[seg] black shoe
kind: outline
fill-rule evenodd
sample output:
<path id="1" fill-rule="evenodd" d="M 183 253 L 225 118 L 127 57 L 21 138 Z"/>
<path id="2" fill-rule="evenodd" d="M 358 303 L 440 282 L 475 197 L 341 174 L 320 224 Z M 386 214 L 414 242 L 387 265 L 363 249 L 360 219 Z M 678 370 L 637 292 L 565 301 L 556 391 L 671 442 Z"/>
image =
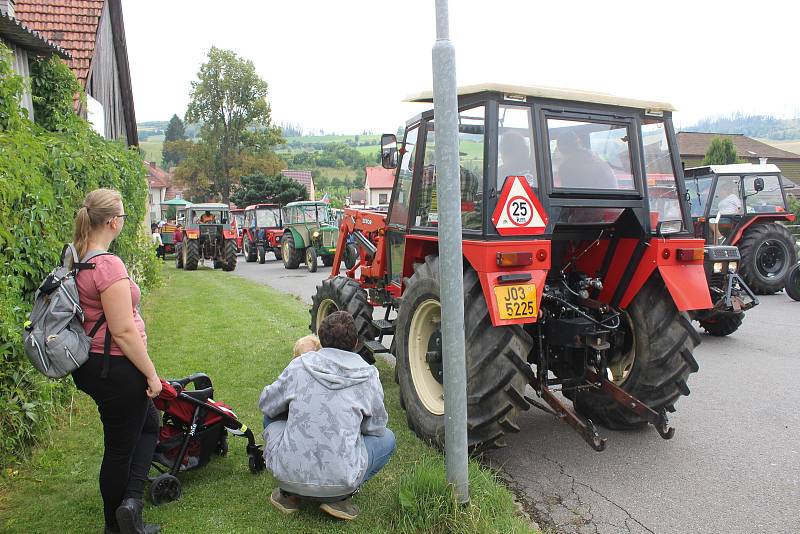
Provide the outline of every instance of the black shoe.
<path id="1" fill-rule="evenodd" d="M 122 504 L 116 509 L 116 516 L 120 529 L 120 534 L 155 534 L 161 531 L 160 525 L 150 524 L 144 525 L 142 518 L 143 501 L 140 499 L 128 498 L 123 500 Z"/>

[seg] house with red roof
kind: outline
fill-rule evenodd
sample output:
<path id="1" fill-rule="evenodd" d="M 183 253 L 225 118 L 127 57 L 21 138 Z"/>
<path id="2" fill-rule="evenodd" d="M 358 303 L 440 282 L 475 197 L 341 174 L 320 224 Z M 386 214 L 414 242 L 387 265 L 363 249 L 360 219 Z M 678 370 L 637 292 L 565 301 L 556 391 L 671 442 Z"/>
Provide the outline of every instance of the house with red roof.
<path id="1" fill-rule="evenodd" d="M 308 170 L 289 170 L 287 169 L 280 172 L 285 177 L 289 178 L 305 186 L 308 193 L 308 200 L 316 200 L 315 195 L 315 189 L 313 179 L 312 172 Z"/>
<path id="2" fill-rule="evenodd" d="M 138 139 L 122 11 L 121 0 L 15 0 L 15 15 L 18 21 L 70 54 L 68 64 L 85 90 L 87 97 L 87 110 L 79 106 L 78 113 L 89 120 L 107 139 L 124 139 L 129 146 L 138 145 Z"/>
<path id="3" fill-rule="evenodd" d="M 381 205 L 389 205 L 395 177 L 395 171 L 392 169 L 386 169 L 381 166 L 367 166 L 366 171 L 365 191 L 366 193 L 366 204 L 370 206 Z"/>
<path id="4" fill-rule="evenodd" d="M 150 162 L 144 161 L 147 168 L 148 194 L 148 212 L 149 218 L 146 224 L 147 228 L 156 223 L 164 218 L 164 212 L 161 203 L 167 201 L 167 191 L 171 184 L 171 176 L 169 172 L 161 168 L 154 162 Z"/>

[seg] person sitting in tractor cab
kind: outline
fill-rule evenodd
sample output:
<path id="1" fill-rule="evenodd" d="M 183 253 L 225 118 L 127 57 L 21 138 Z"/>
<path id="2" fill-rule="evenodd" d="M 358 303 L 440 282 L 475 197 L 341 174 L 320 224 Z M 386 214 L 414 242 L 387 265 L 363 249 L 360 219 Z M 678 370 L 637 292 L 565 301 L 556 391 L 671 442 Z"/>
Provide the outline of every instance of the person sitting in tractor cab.
<path id="1" fill-rule="evenodd" d="M 335 518 L 353 520 L 359 513 L 350 499 L 354 492 L 385 465 L 395 450 L 395 436 L 386 426 L 388 416 L 383 402 L 384 396 L 377 369 L 353 351 L 358 341 L 358 334 L 353 317 L 347 311 L 337 311 L 326 317 L 317 329 L 322 349 L 305 353 L 291 361 L 275 382 L 265 387 L 259 399 L 259 406 L 265 417 L 265 459 L 267 467 L 278 481 L 278 487 L 273 490 L 269 502 L 286 514 L 299 510 L 300 499 L 305 498 L 319 502 L 322 510 Z"/>
<path id="2" fill-rule="evenodd" d="M 557 141 L 557 149 L 563 159 L 558 168 L 556 182 L 557 187 L 572 188 L 609 189 L 618 189 L 618 182 L 609 164 L 597 157 L 594 153 L 583 146 L 574 132 L 567 132 L 559 137 Z"/>
<path id="3" fill-rule="evenodd" d="M 742 203 L 739 194 L 737 182 L 730 180 L 718 180 L 718 191 L 716 197 L 720 199 L 717 205 L 719 215 L 729 215 L 742 214 L 743 210 Z"/>
<path id="4" fill-rule="evenodd" d="M 498 168 L 497 179 L 498 180 L 497 187 L 498 191 L 502 190 L 507 176 L 524 176 L 529 185 L 535 189 L 538 187 L 534 173 L 532 160 L 530 154 L 529 142 L 526 137 L 517 132 L 512 131 L 503 135 L 499 144 L 500 164 Z"/>
<path id="5" fill-rule="evenodd" d="M 199 217 L 199 223 L 201 224 L 205 224 L 212 223 L 216 222 L 216 218 L 211 212 L 207 210 L 206 212 Z"/>

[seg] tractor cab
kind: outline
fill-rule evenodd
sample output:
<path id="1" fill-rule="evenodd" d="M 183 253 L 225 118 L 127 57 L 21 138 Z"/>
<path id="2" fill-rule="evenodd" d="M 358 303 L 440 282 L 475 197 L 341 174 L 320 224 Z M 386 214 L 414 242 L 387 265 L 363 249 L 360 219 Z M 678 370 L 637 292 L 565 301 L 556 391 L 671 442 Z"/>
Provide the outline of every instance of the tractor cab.
<path id="1" fill-rule="evenodd" d="M 281 241 L 281 253 L 285 268 L 290 269 L 297 269 L 300 263 L 305 263 L 309 271 L 315 272 L 318 266 L 317 258 L 321 257 L 325 266 L 333 265 L 338 235 L 337 219 L 331 207 L 328 203 L 320 201 L 301 201 L 288 204 L 284 207 L 284 235 Z"/>
<path id="2" fill-rule="evenodd" d="M 243 233 L 243 250 L 247 262 L 257 261 L 262 264 L 266 262 L 266 252 L 272 251 L 277 259 L 281 259 L 280 239 L 283 233 L 283 210 L 279 204 L 260 203 L 248 206 L 244 210 Z"/>

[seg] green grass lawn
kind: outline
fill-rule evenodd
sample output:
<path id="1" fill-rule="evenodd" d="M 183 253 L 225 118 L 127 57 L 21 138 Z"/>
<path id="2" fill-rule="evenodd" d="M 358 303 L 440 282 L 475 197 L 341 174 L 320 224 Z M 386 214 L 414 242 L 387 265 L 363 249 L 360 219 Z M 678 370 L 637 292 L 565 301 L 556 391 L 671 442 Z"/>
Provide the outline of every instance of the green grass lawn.
<path id="1" fill-rule="evenodd" d="M 419 441 L 407 428 L 391 367 L 378 363 L 390 416 L 389 425 L 397 435 L 398 450 L 387 466 L 353 500 L 362 509 L 358 520 L 348 524 L 329 518 L 310 503 L 300 513 L 286 518 L 266 501 L 275 481 L 268 473 L 253 475 L 248 472 L 244 438 L 229 437 L 230 455 L 214 459 L 206 467 L 179 475 L 184 491 L 179 501 L 158 507 L 146 506 L 145 519 L 163 524 L 165 533 L 207 532 L 452 532 L 530 532 L 526 522 L 518 515 L 510 493 L 490 473 L 471 463 L 470 467 L 472 507 L 456 507 L 445 484 L 442 454 Z M 173 378 L 201 371 L 209 374 L 215 386 L 215 399 L 230 405 L 244 422 L 260 434 L 262 416 L 256 404 L 263 386 L 276 378 L 290 359 L 294 341 L 308 332 L 309 316 L 306 306 L 296 299 L 220 271 L 204 269 L 194 272 L 177 271 L 169 264 L 163 270 L 165 285 L 146 296 L 143 302 L 150 354 L 161 376 Z M 71 409 L 60 418 L 57 433 L 35 450 L 31 458 L 20 467 L 6 469 L 0 477 L 0 532 L 102 532 L 102 507 L 97 481 L 102 450 L 102 431 L 94 404 L 85 394 L 76 391 Z"/>

